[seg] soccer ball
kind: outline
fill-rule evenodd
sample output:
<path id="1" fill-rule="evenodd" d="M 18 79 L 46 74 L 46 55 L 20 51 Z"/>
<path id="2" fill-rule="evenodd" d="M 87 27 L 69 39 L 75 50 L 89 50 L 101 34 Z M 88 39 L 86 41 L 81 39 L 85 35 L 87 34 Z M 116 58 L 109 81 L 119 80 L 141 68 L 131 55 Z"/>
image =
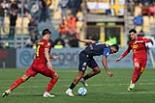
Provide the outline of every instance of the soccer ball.
<path id="1" fill-rule="evenodd" d="M 87 89 L 84 87 L 80 87 L 78 90 L 78 95 L 81 96 L 85 96 L 87 93 Z"/>

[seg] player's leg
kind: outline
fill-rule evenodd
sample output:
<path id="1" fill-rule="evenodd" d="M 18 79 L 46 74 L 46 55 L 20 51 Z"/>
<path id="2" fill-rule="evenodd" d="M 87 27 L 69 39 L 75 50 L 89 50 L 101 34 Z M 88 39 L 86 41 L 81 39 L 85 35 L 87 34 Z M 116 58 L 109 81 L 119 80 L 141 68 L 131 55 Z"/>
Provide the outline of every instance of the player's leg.
<path id="1" fill-rule="evenodd" d="M 35 76 L 36 74 L 36 72 L 32 70 L 31 66 L 25 73 L 25 74 L 18 79 L 13 82 L 9 88 L 10 89 L 8 89 L 1 95 L 4 97 L 11 93 L 11 91 L 12 91 L 26 81 L 32 76 Z"/>
<path id="2" fill-rule="evenodd" d="M 55 95 L 51 95 L 50 92 L 53 88 L 57 82 L 57 81 L 59 77 L 57 73 L 54 69 L 50 68 L 49 69 L 46 65 L 42 70 L 43 71 L 40 71 L 41 74 L 45 76 L 52 78 L 51 79 L 49 82 L 43 95 L 43 97 L 55 97 Z"/>
<path id="3" fill-rule="evenodd" d="M 68 89 L 66 90 L 66 94 L 69 96 L 74 96 L 73 92 L 72 92 L 75 87 L 79 82 L 84 75 L 84 72 L 83 71 L 79 71 L 78 73 L 71 84 L 70 85 Z"/>
<path id="4" fill-rule="evenodd" d="M 92 77 L 98 74 L 99 72 L 100 74 L 100 70 L 99 67 L 94 67 L 92 71 L 84 76 L 85 77 L 81 78 L 80 82 L 86 87 L 89 85 L 86 83 L 86 79 L 87 80 Z"/>
<path id="5" fill-rule="evenodd" d="M 133 62 L 134 64 L 134 69 L 130 83 L 129 88 L 128 86 L 128 91 L 130 91 L 134 89 L 135 88 L 135 84 L 137 80 L 137 79 L 139 76 L 138 77 L 140 70 L 140 64 L 138 60 L 136 59 L 135 58 Z"/>
<path id="6" fill-rule="evenodd" d="M 133 74 L 132 81 L 132 83 L 136 84 L 136 83 L 139 79 L 143 72 L 144 72 L 146 64 L 146 60 L 139 60 L 139 66 L 136 67 L 135 65 L 135 70 Z"/>
<path id="7" fill-rule="evenodd" d="M 146 62 L 146 60 L 138 60 L 137 62 L 137 59 L 134 63 L 134 70 L 131 81 L 130 85 L 128 89 L 128 91 L 132 91 L 130 90 L 134 89 L 136 83 L 139 79 L 145 68 Z"/>
<path id="8" fill-rule="evenodd" d="M 74 96 L 73 91 L 72 93 L 73 90 L 80 80 L 84 75 L 87 65 L 87 58 L 85 54 L 81 52 L 79 56 L 79 71 L 73 81 L 70 85 L 68 89 L 66 90 L 66 94 L 69 96 Z"/>
<path id="9" fill-rule="evenodd" d="M 92 71 L 84 76 L 83 79 L 84 81 L 96 75 L 101 72 L 96 62 L 92 57 L 89 62 L 88 60 L 88 65 L 91 69 L 92 67 Z"/>

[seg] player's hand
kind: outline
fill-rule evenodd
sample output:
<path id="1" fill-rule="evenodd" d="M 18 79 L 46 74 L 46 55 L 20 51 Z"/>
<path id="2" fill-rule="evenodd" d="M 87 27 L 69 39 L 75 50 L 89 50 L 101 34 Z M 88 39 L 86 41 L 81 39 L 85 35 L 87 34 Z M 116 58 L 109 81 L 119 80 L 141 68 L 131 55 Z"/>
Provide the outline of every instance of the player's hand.
<path id="1" fill-rule="evenodd" d="M 61 59 L 60 56 L 53 56 L 53 59 L 57 59 L 60 60 Z"/>
<path id="2" fill-rule="evenodd" d="M 110 77 L 114 76 L 112 75 L 114 74 L 110 71 L 107 71 L 107 75 Z"/>
<path id="3" fill-rule="evenodd" d="M 92 40 L 88 40 L 87 43 L 92 44 L 96 42 L 97 41 Z"/>

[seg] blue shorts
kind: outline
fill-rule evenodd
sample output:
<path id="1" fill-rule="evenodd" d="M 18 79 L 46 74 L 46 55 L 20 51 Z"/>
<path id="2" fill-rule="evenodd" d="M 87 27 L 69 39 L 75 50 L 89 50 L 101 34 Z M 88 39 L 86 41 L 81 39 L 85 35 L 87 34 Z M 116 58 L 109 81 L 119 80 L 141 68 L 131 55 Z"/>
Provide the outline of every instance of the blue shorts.
<path id="1" fill-rule="evenodd" d="M 81 53 L 80 51 L 79 58 L 79 71 L 81 71 L 85 72 L 85 71 L 87 68 L 87 66 L 93 69 L 96 67 L 98 67 L 98 65 L 94 59 L 94 58 L 86 54 L 82 51 Z"/>

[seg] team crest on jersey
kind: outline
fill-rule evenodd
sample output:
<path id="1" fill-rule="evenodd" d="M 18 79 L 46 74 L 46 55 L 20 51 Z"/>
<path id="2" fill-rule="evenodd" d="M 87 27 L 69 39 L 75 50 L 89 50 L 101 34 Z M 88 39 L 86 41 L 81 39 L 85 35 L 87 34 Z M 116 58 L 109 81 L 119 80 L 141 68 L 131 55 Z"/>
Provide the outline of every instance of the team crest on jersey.
<path id="1" fill-rule="evenodd" d="M 132 47 L 134 49 L 138 48 L 138 45 L 137 44 L 133 44 Z"/>

